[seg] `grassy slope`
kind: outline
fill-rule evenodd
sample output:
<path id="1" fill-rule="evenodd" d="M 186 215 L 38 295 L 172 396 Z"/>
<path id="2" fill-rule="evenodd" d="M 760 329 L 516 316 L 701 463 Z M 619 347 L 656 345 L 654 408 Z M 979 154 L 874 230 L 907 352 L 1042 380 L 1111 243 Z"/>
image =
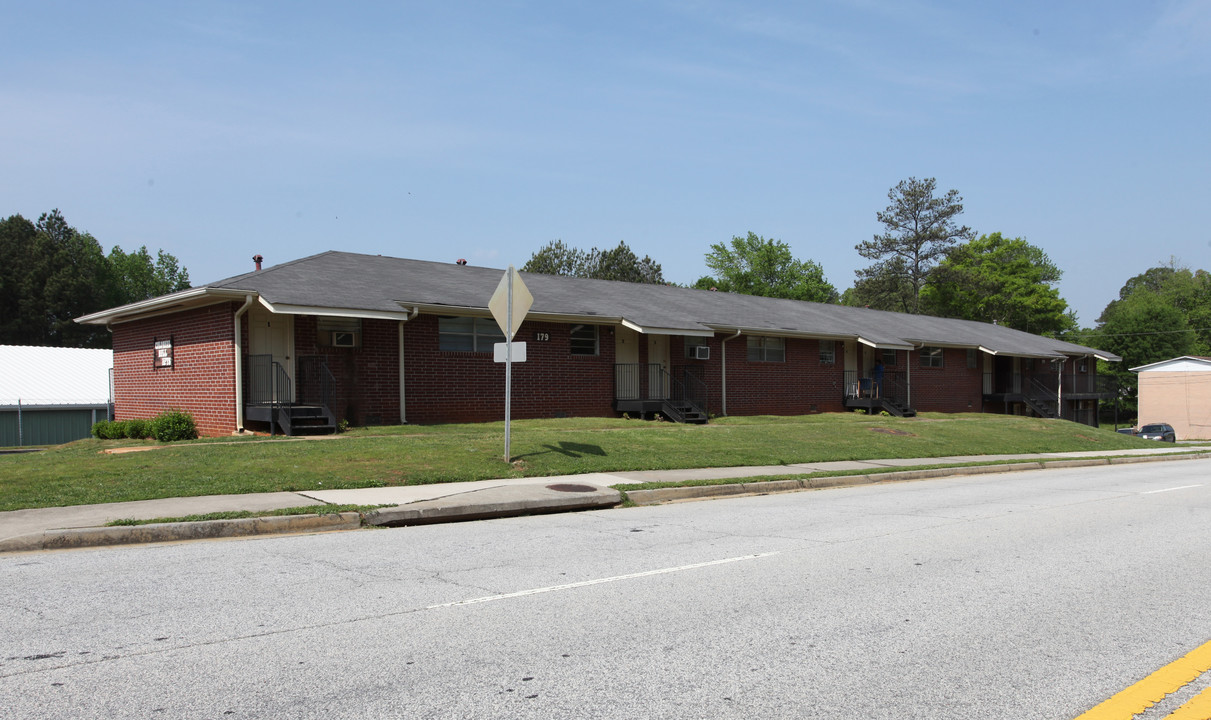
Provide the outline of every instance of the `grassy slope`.
<path id="1" fill-rule="evenodd" d="M 183 496 L 451 482 L 515 476 L 534 476 L 649 469 L 780 464 L 850 459 L 937 457 L 946 455 L 1105 450 L 1145 446 L 1149 441 L 1064 421 L 977 414 L 957 415 L 930 414 L 907 419 L 849 414 L 828 414 L 797 417 L 722 418 L 703 426 L 597 418 L 513 421 L 511 438 L 512 465 L 503 461 L 503 424 L 383 427 L 360 429 L 334 440 L 284 442 L 246 441 L 231 443 L 208 441 L 174 445 L 147 452 L 103 455 L 102 449 L 155 443 L 84 440 L 39 453 L 0 456 L 0 510 Z"/>

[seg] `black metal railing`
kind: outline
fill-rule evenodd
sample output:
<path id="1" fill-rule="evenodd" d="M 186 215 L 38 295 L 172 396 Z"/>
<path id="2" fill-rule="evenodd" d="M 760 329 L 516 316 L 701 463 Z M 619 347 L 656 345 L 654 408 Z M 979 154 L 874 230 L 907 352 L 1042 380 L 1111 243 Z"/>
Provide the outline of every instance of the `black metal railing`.
<path id="1" fill-rule="evenodd" d="M 984 373 L 983 382 L 983 391 L 985 395 L 998 394 L 1034 394 L 1031 388 L 1040 385 L 1053 395 L 1058 391 L 1064 394 L 1097 395 L 1104 399 L 1112 399 L 1117 393 L 1118 386 L 1114 377 L 1101 375 L 1065 375 L 1059 376 L 1053 373 L 1024 374 L 1020 373 Z"/>
<path id="2" fill-rule="evenodd" d="M 843 385 L 846 398 L 881 398 L 900 405 L 907 407 L 908 403 L 909 389 L 908 377 L 906 371 L 885 371 L 882 377 L 877 380 L 873 377 L 859 377 L 857 371 L 847 370 L 843 372 Z"/>
<path id="3" fill-rule="evenodd" d="M 1024 397 L 1027 404 L 1044 417 L 1059 417 L 1059 405 L 1060 405 L 1054 376 L 1050 379 L 1054 382 L 1047 382 L 1047 376 L 1029 376 Z"/>
<path id="4" fill-rule="evenodd" d="M 1061 378 L 1061 387 L 1064 394 L 1097 395 L 1110 400 L 1116 396 L 1118 389 L 1118 383 L 1114 377 L 1105 375 L 1066 375 Z"/>
<path id="5" fill-rule="evenodd" d="M 254 405 L 278 405 L 291 402 L 291 382 L 289 376 L 279 362 L 274 361 L 272 355 L 248 355 L 245 364 L 246 374 L 245 381 L 245 402 Z"/>
<path id="6" fill-rule="evenodd" d="M 691 406 L 703 414 L 707 414 L 708 390 L 705 381 L 697 374 L 698 368 L 687 366 L 680 369 L 680 379 L 670 376 L 669 380 L 670 390 L 670 400 Z"/>
<path id="7" fill-rule="evenodd" d="M 335 392 L 336 384 L 335 378 L 328 365 L 326 355 L 299 356 L 296 361 L 297 390 L 296 401 L 301 404 L 318 405 L 327 408 L 331 407 Z"/>
<path id="8" fill-rule="evenodd" d="M 671 373 L 658 363 L 623 363 L 615 365 L 614 382 L 614 399 L 621 400 L 659 401 L 666 405 L 679 406 L 691 406 L 696 412 L 707 413 L 708 389 L 704 380 L 696 374 L 697 368 L 687 366 L 679 368 Z"/>
<path id="9" fill-rule="evenodd" d="M 894 371 L 885 374 L 878 390 L 883 398 L 891 402 L 906 408 L 909 408 L 909 386 L 906 372 Z"/>

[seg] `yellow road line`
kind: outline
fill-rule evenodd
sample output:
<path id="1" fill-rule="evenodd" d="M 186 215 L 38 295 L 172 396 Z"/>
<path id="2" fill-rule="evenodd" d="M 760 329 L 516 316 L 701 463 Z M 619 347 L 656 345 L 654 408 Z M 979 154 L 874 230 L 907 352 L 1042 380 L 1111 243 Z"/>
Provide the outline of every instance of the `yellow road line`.
<path id="1" fill-rule="evenodd" d="M 1168 716 L 1165 720 L 1211 720 L 1211 687 L 1208 687 Z"/>
<path id="2" fill-rule="evenodd" d="M 1211 669 L 1211 640 L 1175 661 L 1159 669 L 1150 675 L 1079 716 L 1074 720 L 1128 720 L 1150 708 L 1169 694 L 1181 688 Z M 1196 714 L 1183 717 L 1190 718 L 1202 718 L 1206 720 L 1209 716 Z M 1195 700 L 1209 694 L 1205 690 Z M 1211 703 L 1211 696 L 1203 700 Z"/>

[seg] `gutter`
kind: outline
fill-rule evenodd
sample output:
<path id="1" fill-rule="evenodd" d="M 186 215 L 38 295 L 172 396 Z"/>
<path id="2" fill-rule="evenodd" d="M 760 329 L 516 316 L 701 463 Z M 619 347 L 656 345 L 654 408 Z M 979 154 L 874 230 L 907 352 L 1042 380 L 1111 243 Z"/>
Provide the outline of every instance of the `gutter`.
<path id="1" fill-rule="evenodd" d="M 244 430 L 243 379 L 242 354 L 242 327 L 241 323 L 242 317 L 254 301 L 253 293 L 248 293 L 242 306 L 235 312 L 233 321 L 234 339 L 233 345 L 234 349 L 236 428 L 241 434 Z"/>
<path id="2" fill-rule="evenodd" d="M 74 320 L 78 324 L 109 325 L 174 312 L 191 307 L 197 307 L 243 297 L 249 291 L 204 287 L 193 288 L 83 316 Z M 200 300 L 210 300 L 199 304 L 190 304 Z"/>

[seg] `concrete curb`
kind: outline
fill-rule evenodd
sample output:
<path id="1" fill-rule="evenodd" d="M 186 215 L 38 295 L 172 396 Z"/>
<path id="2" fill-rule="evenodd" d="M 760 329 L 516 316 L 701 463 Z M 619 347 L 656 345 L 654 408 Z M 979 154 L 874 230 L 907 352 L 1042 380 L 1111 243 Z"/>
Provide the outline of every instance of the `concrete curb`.
<path id="1" fill-rule="evenodd" d="M 178 541 L 252 536 L 256 535 L 298 533 L 358 529 L 361 525 L 361 515 L 355 512 L 345 512 L 336 514 L 277 516 L 171 523 L 159 523 L 143 525 L 60 529 L 10 538 L 0 541 L 0 553 Z"/>
<path id="2" fill-rule="evenodd" d="M 611 488 L 570 481 L 565 483 L 552 483 L 545 486 L 531 485 L 498 486 L 456 495 L 375 510 L 364 515 L 366 525 L 394 527 L 551 513 L 612 507 L 621 503 L 622 497 L 620 492 Z"/>
<path id="3" fill-rule="evenodd" d="M 1193 453 L 1150 456 L 1056 460 L 896 471 L 883 473 L 773 480 L 769 481 L 696 486 L 690 486 L 628 491 L 627 498 L 633 504 L 643 506 L 672 502 L 733 496 L 758 495 L 870 484 L 958 476 L 1097 466 L 1102 465 L 1199 459 L 1211 459 L 1211 454 Z"/>

